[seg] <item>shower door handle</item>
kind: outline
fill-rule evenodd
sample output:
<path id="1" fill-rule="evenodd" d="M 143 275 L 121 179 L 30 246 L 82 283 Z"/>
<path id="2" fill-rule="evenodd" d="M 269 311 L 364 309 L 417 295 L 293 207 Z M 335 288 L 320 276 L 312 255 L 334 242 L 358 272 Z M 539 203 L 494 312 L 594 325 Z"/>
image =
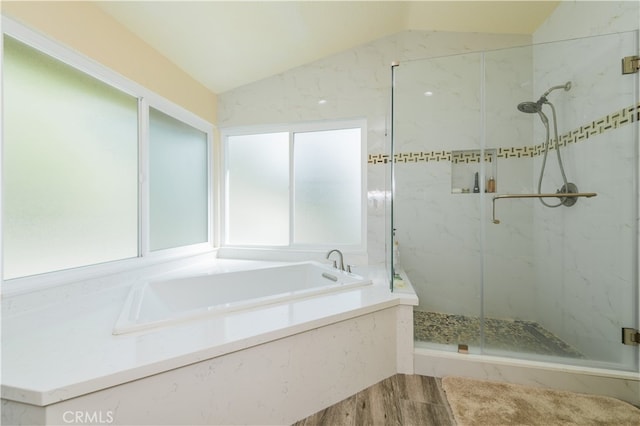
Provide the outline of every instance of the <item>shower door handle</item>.
<path id="1" fill-rule="evenodd" d="M 581 197 L 590 198 L 598 195 L 596 193 L 591 192 L 589 193 L 558 193 L 536 194 L 507 194 L 497 195 L 492 198 L 492 221 L 494 224 L 498 224 L 501 222 L 496 218 L 495 211 L 495 204 L 496 200 L 503 199 L 528 198 L 550 198 L 554 197 L 559 198 L 577 198 Z"/>

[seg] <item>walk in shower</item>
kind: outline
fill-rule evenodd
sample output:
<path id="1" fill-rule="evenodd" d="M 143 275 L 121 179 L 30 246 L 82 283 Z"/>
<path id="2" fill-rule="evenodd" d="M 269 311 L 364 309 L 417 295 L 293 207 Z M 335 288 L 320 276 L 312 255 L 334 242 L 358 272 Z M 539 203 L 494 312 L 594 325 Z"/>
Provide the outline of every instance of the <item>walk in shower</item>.
<path id="1" fill-rule="evenodd" d="M 621 58 L 638 54 L 638 32 L 627 32 L 558 42 L 404 62 L 393 66 L 392 197 L 392 225 L 399 248 L 396 262 L 412 283 L 421 301 L 414 311 L 414 336 L 417 347 L 638 372 L 638 346 L 621 343 L 622 328 L 638 328 L 638 133 L 640 114 L 638 74 L 622 74 Z"/>

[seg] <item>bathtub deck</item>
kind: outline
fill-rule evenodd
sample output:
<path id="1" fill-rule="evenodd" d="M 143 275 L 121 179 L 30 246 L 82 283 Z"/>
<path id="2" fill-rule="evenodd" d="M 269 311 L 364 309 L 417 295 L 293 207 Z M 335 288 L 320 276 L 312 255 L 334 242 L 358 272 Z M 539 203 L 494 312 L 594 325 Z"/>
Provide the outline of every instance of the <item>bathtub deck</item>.
<path id="1" fill-rule="evenodd" d="M 374 284 L 342 292 L 330 293 L 233 312 L 223 316 L 215 315 L 178 323 L 165 327 L 123 335 L 113 336 L 112 331 L 131 287 L 141 281 L 160 276 L 172 279 L 211 269 L 209 264 L 194 263 L 193 268 L 189 266 L 165 270 L 130 271 L 76 284 L 51 288 L 37 297 L 27 294 L 3 299 L 2 399 L 37 407 L 44 407 L 207 360 L 212 359 L 354 318 L 402 305 L 417 305 L 416 294 L 391 294 L 384 280 L 384 270 L 362 270 L 365 274 L 374 280 Z M 214 264 L 221 272 L 261 267 L 270 262 L 217 259 Z"/>
<path id="2" fill-rule="evenodd" d="M 486 318 L 485 325 L 486 347 L 490 349 L 507 350 L 511 351 L 515 350 L 528 353 L 576 358 L 583 358 L 581 353 L 535 322 Z M 480 318 L 460 315 L 418 311 L 414 311 L 414 338 L 419 341 L 450 345 L 465 344 L 472 346 L 480 346 Z"/>

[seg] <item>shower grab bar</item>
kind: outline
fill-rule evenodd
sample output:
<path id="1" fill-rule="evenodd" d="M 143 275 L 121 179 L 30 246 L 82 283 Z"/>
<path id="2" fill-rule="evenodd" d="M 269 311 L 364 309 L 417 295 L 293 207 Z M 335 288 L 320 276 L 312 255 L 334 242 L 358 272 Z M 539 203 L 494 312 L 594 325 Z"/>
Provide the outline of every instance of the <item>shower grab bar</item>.
<path id="1" fill-rule="evenodd" d="M 550 198 L 554 197 L 559 198 L 576 198 L 583 197 L 590 198 L 598 195 L 596 193 L 591 192 L 587 193 L 559 193 L 537 194 L 507 194 L 497 195 L 493 197 L 492 202 L 492 220 L 494 224 L 499 224 L 500 222 L 495 216 L 495 204 L 496 200 L 501 199 L 524 198 Z"/>

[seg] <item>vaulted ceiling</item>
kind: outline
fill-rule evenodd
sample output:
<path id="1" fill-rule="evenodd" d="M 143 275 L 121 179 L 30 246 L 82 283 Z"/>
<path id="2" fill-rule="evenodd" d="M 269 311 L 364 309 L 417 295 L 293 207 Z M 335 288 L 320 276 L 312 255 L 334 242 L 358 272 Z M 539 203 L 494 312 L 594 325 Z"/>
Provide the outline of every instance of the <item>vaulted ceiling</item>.
<path id="1" fill-rule="evenodd" d="M 97 2 L 98 6 L 213 92 L 220 93 L 400 31 L 411 30 L 532 34 L 557 6 L 558 1 L 451 1 L 256 1 L 166 1 Z"/>

